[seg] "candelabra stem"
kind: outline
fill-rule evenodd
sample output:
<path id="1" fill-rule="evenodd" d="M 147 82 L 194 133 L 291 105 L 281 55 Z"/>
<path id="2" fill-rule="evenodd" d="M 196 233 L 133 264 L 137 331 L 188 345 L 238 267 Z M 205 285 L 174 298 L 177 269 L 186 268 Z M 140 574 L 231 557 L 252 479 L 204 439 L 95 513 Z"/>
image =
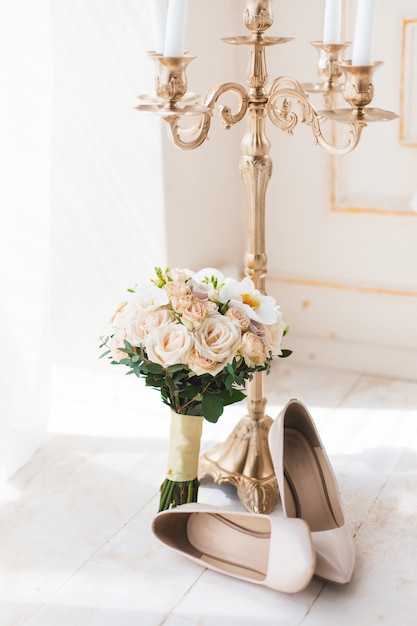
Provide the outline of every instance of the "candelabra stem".
<path id="1" fill-rule="evenodd" d="M 265 415 L 266 401 L 264 391 L 265 376 L 263 372 L 257 372 L 248 386 L 247 408 L 249 414 L 240 420 L 225 442 L 220 444 L 200 458 L 200 475 L 210 475 L 218 483 L 229 483 L 235 486 L 241 503 L 250 511 L 258 513 L 269 513 L 277 503 L 279 495 L 278 488 L 268 445 L 268 432 L 272 422 L 271 418 Z M 263 83 L 266 78 L 265 64 L 261 63 L 257 65 L 262 69 L 262 81 L 256 81 L 256 88 L 251 93 L 246 116 L 247 122 L 246 133 L 242 141 L 242 156 L 240 162 L 240 173 L 245 185 L 247 206 L 247 245 L 245 257 L 245 273 L 252 278 L 256 287 L 265 294 L 265 282 L 267 270 L 267 258 L 265 250 L 265 202 L 267 186 L 272 174 L 272 160 L 269 155 L 270 143 L 265 133 L 265 124 L 267 100 L 263 92 Z M 254 84 L 253 77 L 248 76 L 248 82 Z"/>

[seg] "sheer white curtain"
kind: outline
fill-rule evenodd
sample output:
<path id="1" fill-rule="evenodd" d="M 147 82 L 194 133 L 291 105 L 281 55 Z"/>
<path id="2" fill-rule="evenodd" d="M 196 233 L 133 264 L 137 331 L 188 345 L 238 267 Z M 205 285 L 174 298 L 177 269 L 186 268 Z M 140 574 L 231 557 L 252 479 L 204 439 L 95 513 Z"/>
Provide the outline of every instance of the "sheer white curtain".
<path id="1" fill-rule="evenodd" d="M 20 0 L 0 3 L 0 69 L 2 94 L 0 100 L 0 262 L 1 274 L 0 307 L 1 350 L 0 365 L 0 481 L 5 480 L 29 459 L 41 440 L 49 418 L 49 268 L 52 66 L 50 4 L 47 0 Z"/>
<path id="2" fill-rule="evenodd" d="M 0 364 L 0 480 L 6 478 L 31 457 L 47 428 L 49 413 L 49 367 L 64 382 L 68 369 L 109 372 L 109 365 L 99 360 L 99 335 L 107 331 L 107 320 L 131 283 L 149 278 L 155 265 L 187 266 L 196 269 L 209 265 L 237 264 L 243 258 L 244 220 L 241 215 L 243 192 L 238 171 L 242 130 L 226 134 L 217 120 L 210 131 L 211 141 L 192 154 L 175 149 L 166 138 L 165 121 L 136 111 L 137 95 L 154 91 L 154 66 L 145 53 L 153 47 L 149 0 L 0 0 L 0 56 L 2 95 L 0 99 L 0 254 L 2 285 L 0 296 L 1 359 Z M 213 4 L 189 3 L 187 46 L 198 56 L 189 78 L 190 90 L 202 93 L 208 86 L 235 78 L 235 49 L 220 42 L 220 38 L 234 33 L 239 7 L 223 0 L 213 0 Z M 76 396 L 78 389 L 67 389 Z"/>

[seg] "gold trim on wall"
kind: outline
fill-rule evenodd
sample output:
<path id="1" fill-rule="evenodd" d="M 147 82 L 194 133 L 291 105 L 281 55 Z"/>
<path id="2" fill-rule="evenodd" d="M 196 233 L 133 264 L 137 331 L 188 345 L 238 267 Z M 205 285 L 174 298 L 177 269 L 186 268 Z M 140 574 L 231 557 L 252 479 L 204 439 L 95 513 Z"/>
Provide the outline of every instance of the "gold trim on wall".
<path id="1" fill-rule="evenodd" d="M 400 90 L 400 109 L 399 132 L 399 141 L 404 147 L 417 148 L 417 140 L 413 138 L 412 140 L 407 140 L 406 123 L 406 117 L 407 113 L 406 108 L 406 91 L 411 77 L 412 67 L 408 73 L 407 69 L 408 61 L 411 61 L 407 58 L 408 46 L 408 37 L 417 37 L 417 17 L 404 19 L 402 22 L 401 55 L 401 67 Z"/>
<path id="2" fill-rule="evenodd" d="M 398 297 L 417 298 L 417 291 L 384 288 L 355 285 L 337 282 L 332 282 L 319 280 L 298 278 L 278 277 L 269 276 L 269 282 L 280 283 L 291 285 L 323 288 L 328 289 L 332 289 L 342 291 L 353 291 L 364 294 L 385 295 Z"/>
<path id="3" fill-rule="evenodd" d="M 409 45 L 409 39 L 413 35 L 417 37 L 417 17 L 409 17 L 402 20 L 401 37 L 400 96 L 399 139 L 402 148 L 417 148 L 417 140 L 407 140 L 406 125 L 406 91 L 409 85 L 411 70 L 406 70 L 410 60 L 407 56 Z M 341 206 L 337 201 L 337 171 L 336 158 L 330 156 L 330 209 L 332 213 L 357 214 L 368 214 L 384 216 L 407 217 L 417 218 L 417 213 L 411 210 L 401 209 L 395 210 L 395 209 L 372 207 L 364 207 L 357 205 L 353 205 Z"/>

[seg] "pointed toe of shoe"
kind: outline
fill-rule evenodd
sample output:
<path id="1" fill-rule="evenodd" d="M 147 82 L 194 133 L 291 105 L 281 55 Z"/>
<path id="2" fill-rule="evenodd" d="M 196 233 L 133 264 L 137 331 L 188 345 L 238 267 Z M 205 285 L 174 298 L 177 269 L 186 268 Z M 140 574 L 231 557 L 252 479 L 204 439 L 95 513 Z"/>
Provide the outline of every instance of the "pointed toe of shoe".
<path id="1" fill-rule="evenodd" d="M 312 532 L 312 539 L 316 555 L 316 567 L 315 574 L 320 577 L 329 581 L 341 584 L 346 584 L 350 582 L 354 570 L 356 554 L 354 542 L 348 525 L 327 531 Z"/>
<path id="2" fill-rule="evenodd" d="M 314 574 L 316 565 L 316 555 L 308 525 L 303 520 L 278 517 L 272 516 L 271 521 L 271 530 L 270 551 L 267 575 L 264 584 L 267 586 L 286 593 L 296 593 L 305 589 L 310 582 Z"/>
<path id="3" fill-rule="evenodd" d="M 196 503 L 181 506 L 159 513 L 152 523 L 152 529 L 156 537 L 165 544 L 206 568 L 249 582 L 262 585 L 284 593 L 295 593 L 304 589 L 311 580 L 315 569 L 316 557 L 309 527 L 303 520 L 276 516 L 258 515 L 245 512 L 239 513 L 223 511 L 211 506 Z"/>
<path id="4" fill-rule="evenodd" d="M 355 563 L 355 547 L 351 531 L 347 522 L 335 475 L 313 420 L 308 410 L 299 400 L 294 399 L 289 401 L 271 426 L 269 433 L 269 447 L 278 483 L 284 515 L 293 518 L 303 519 L 309 525 L 316 554 L 316 567 L 315 574 L 323 579 L 342 584 L 348 583 L 351 579 Z"/>

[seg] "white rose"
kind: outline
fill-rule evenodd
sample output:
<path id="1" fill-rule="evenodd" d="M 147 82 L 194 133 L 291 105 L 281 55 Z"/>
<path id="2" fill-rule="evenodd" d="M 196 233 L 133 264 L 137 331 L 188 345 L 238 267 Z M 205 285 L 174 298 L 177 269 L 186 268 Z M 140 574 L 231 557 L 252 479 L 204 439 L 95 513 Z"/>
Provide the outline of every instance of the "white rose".
<path id="1" fill-rule="evenodd" d="M 201 325 L 194 333 L 195 348 L 201 355 L 207 359 L 217 362 L 219 365 L 216 369 L 218 374 L 227 362 L 232 361 L 241 339 L 241 334 L 239 328 L 228 318 L 219 314 L 214 314 L 204 319 Z"/>
<path id="2" fill-rule="evenodd" d="M 247 366 L 252 368 L 256 365 L 261 365 L 265 363 L 267 357 L 266 352 L 266 347 L 264 341 L 260 337 L 250 332 L 248 332 L 243 335 L 241 343 L 239 347 L 239 352 L 243 357 Z"/>
<path id="3" fill-rule="evenodd" d="M 134 317 L 130 318 L 126 325 L 126 337 L 132 346 L 138 346 L 142 345 L 147 336 L 153 332 L 156 329 L 174 321 L 175 317 L 170 309 L 163 307 L 156 309 L 146 309 L 142 310 Z"/>
<path id="4" fill-rule="evenodd" d="M 173 322 L 155 329 L 145 340 L 145 347 L 148 357 L 151 361 L 159 364 L 165 367 L 176 364 L 187 364 L 193 344 L 193 338 L 184 325 Z"/>

